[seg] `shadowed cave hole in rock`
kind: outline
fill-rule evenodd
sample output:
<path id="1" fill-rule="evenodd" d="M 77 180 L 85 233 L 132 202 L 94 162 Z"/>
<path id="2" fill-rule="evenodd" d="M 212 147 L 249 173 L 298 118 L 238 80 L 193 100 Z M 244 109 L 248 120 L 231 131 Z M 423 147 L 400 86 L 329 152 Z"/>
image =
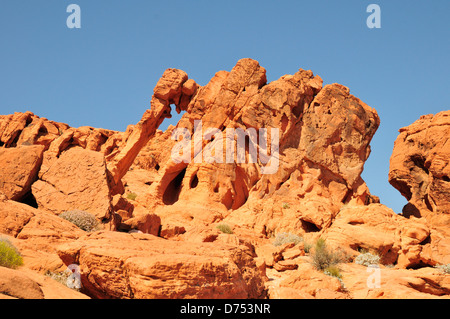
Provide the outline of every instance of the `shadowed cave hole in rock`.
<path id="1" fill-rule="evenodd" d="M 294 114 L 296 118 L 299 118 L 300 116 L 303 112 L 303 107 L 300 103 L 292 109 L 292 113 Z"/>
<path id="2" fill-rule="evenodd" d="M 422 262 L 424 261 L 419 261 L 419 262 L 412 265 L 406 267 L 406 269 L 411 269 L 415 270 L 423 268 L 434 267 L 434 265 L 428 263 Z"/>
<path id="3" fill-rule="evenodd" d="M 420 241 L 420 245 L 424 245 L 432 243 L 431 242 L 431 235 L 428 235 L 421 243 Z"/>
<path id="4" fill-rule="evenodd" d="M 20 202 L 27 205 L 37 209 L 38 207 L 37 201 L 36 200 L 34 196 L 31 192 L 31 191 L 27 193 Z"/>
<path id="5" fill-rule="evenodd" d="M 44 135 L 48 134 L 48 131 L 46 127 L 45 126 L 41 126 L 43 127 L 39 128 L 38 133 L 38 137 L 42 136 L 46 136 Z"/>
<path id="6" fill-rule="evenodd" d="M 186 172 L 186 168 L 183 169 L 183 170 L 179 172 L 177 176 L 170 182 L 165 191 L 163 197 L 163 201 L 165 205 L 172 205 L 177 202 L 182 188 L 182 182 L 184 178 Z"/>
<path id="7" fill-rule="evenodd" d="M 427 194 L 425 194 L 424 201 L 426 205 L 428 210 L 433 211 L 433 207 L 432 206 L 429 199 L 429 195 Z"/>
<path id="8" fill-rule="evenodd" d="M 313 223 L 303 220 L 301 220 L 302 227 L 306 233 L 315 232 L 321 231 L 320 230 L 320 228 L 316 225 Z"/>
<path id="9" fill-rule="evenodd" d="M 197 174 L 193 174 L 195 175 L 191 178 L 190 187 L 192 189 L 197 187 L 199 182 Z"/>
<path id="10" fill-rule="evenodd" d="M 425 165 L 425 158 L 423 156 L 417 155 L 415 155 L 411 157 L 411 159 L 415 165 L 416 166 L 420 168 L 427 174 L 429 174 L 429 170 L 428 169 Z"/>

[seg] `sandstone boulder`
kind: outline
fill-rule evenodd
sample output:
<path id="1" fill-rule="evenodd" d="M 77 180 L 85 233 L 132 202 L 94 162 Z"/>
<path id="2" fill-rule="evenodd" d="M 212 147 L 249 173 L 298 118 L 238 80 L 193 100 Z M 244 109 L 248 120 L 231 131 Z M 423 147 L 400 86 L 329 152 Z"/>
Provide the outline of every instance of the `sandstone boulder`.
<path id="1" fill-rule="evenodd" d="M 410 202 L 404 209 L 404 214 L 409 216 L 424 217 L 431 223 L 437 226 L 448 226 L 450 219 L 450 166 L 449 162 L 450 154 L 450 148 L 448 140 L 450 135 L 450 111 L 445 111 L 435 115 L 425 115 L 410 126 L 400 129 L 400 133 L 395 143 L 390 162 L 389 181 Z"/>
<path id="2" fill-rule="evenodd" d="M 22 146 L 14 148 L 0 148 L 0 189 L 10 200 L 21 201 L 31 190 L 31 184 L 37 179 L 39 170 L 43 159 L 44 146 L 35 145 L 34 146 Z"/>
<path id="3" fill-rule="evenodd" d="M 170 241 L 150 235 L 137 233 L 131 234 L 112 232 L 100 232 L 87 235 L 74 242 L 63 245 L 59 247 L 58 253 L 65 264 L 76 264 L 80 265 L 82 284 L 90 296 L 98 298 L 135 298 L 139 299 L 156 298 L 260 298 L 264 296 L 264 277 L 257 268 L 251 251 L 245 246 L 230 246 L 213 243 L 190 243 Z"/>
<path id="4" fill-rule="evenodd" d="M 420 251 L 409 252 L 406 259 L 417 265 L 435 265 L 436 263 L 445 264 L 450 262 L 450 242 L 449 238 L 450 234 L 450 179 L 450 166 L 449 162 L 450 154 L 449 140 L 450 132 L 450 111 L 444 111 L 434 115 L 426 115 L 407 127 L 400 129 L 400 134 L 395 142 L 393 151 L 390 161 L 389 182 L 408 200 L 408 204 L 404 207 L 402 215 L 411 219 L 416 219 L 425 224 L 430 230 L 424 246 Z"/>
<path id="5" fill-rule="evenodd" d="M 89 212 L 93 214 L 100 220 L 109 220 L 112 211 L 111 198 L 105 160 L 101 153 L 80 148 L 71 148 L 62 154 L 53 164 L 48 170 L 41 169 L 39 173 L 39 180 L 32 185 L 32 191 L 40 209 L 48 211 L 58 215 L 63 212 L 71 210 L 81 210 Z"/>

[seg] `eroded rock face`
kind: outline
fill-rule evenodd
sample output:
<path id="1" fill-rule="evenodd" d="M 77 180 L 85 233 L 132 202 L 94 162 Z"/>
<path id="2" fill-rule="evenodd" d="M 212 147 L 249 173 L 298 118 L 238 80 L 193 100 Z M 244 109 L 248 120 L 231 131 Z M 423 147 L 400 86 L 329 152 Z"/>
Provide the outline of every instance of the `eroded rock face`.
<path id="1" fill-rule="evenodd" d="M 86 211 L 92 213 L 100 220 L 109 219 L 112 212 L 110 192 L 107 177 L 106 165 L 103 155 L 97 152 L 78 148 L 71 148 L 60 156 L 47 171 L 41 170 L 39 174 L 40 179 L 32 185 L 33 193 L 40 208 L 54 213 L 58 215 L 63 212 L 77 209 Z"/>
<path id="2" fill-rule="evenodd" d="M 24 256 L 26 267 L 35 271 L 60 270 L 73 263 L 80 264 L 84 289 L 90 296 L 98 298 L 335 298 L 398 296 L 389 289 L 441 297 L 448 293 L 448 279 L 431 266 L 449 263 L 448 162 L 449 112 L 426 116 L 400 132 L 391 160 L 390 181 L 410 201 L 402 215 L 397 215 L 371 194 L 361 175 L 370 151 L 370 142 L 380 123 L 376 111 L 351 94 L 348 88 L 338 84 L 323 85 L 322 79 L 310 71 L 302 70 L 267 84 L 266 70 L 253 59 L 241 59 L 231 71 L 218 71 L 207 85 L 201 87 L 182 70 L 167 69 L 155 87 L 150 109 L 145 112 L 140 122 L 123 132 L 87 127 L 74 128 L 39 117 L 29 112 L 0 117 L 0 233 L 9 235 Z M 313 269 L 304 245 L 322 237 L 330 247 L 342 249 L 351 260 L 363 250 L 378 252 L 383 264 L 396 266 L 387 273 L 393 288 L 387 284 L 379 294 L 363 287 L 367 274 L 359 265 L 345 264 L 347 292 L 338 280 Z M 73 209 L 89 211 L 104 223 L 103 231 L 87 234 L 56 215 Z M 273 237 L 282 232 L 289 232 L 303 237 L 305 241 L 296 245 L 273 246 Z M 180 121 L 163 132 L 156 129 L 169 116 L 173 104 L 178 112 L 185 111 Z M 189 160 L 176 162 L 174 148 L 186 139 L 190 142 L 182 152 Z M 233 145 L 240 137 L 245 143 L 241 159 Z M 227 223 L 233 233 L 222 233 L 218 223 Z M 226 162 L 230 144 L 235 154 Z M 27 202 L 38 209 L 14 201 Z M 266 280 L 266 267 L 272 279 Z M 417 271 L 403 268 L 425 268 Z M 33 288 L 29 293 L 42 293 Z"/>
<path id="3" fill-rule="evenodd" d="M 387 265 L 395 265 L 400 268 L 413 268 L 426 265 L 433 266 L 439 264 L 446 264 L 450 262 L 447 252 L 449 242 L 436 230 L 420 219 L 407 219 L 400 215 L 395 214 L 390 208 L 380 204 L 373 204 L 366 206 L 353 206 L 343 207 L 337 215 L 331 226 L 324 231 L 322 237 L 335 246 L 345 250 L 351 256 L 355 257 L 362 251 L 373 251 L 378 253 L 381 258 L 381 263 Z"/>
<path id="4" fill-rule="evenodd" d="M 58 254 L 66 264 L 80 264 L 81 279 L 83 285 L 93 297 L 100 298 L 174 299 L 179 298 L 213 298 L 224 299 L 259 298 L 264 297 L 264 276 L 256 266 L 254 256 L 248 247 L 220 245 L 216 243 L 191 243 L 168 241 L 148 234 L 127 234 L 115 232 L 100 232 L 83 237 L 75 242 L 59 246 Z"/>
<path id="5" fill-rule="evenodd" d="M 36 209 L 24 204 L 9 200 L 0 200 L 0 237 L 7 237 L 18 249 L 22 255 L 24 260 L 24 267 L 43 273 L 46 271 L 64 271 L 66 267 L 56 254 L 56 247 L 61 244 L 75 240 L 85 234 L 84 231 L 80 230 L 77 226 L 51 213 Z"/>
<path id="6" fill-rule="evenodd" d="M 450 144 L 449 140 L 450 132 L 450 111 L 446 111 L 433 115 L 426 115 L 407 127 L 400 129 L 400 134 L 396 141 L 390 162 L 389 181 L 409 202 L 404 211 L 404 215 L 424 216 L 431 222 L 437 224 L 448 225 L 450 218 Z M 441 215 L 442 219 L 437 217 Z"/>
<path id="7" fill-rule="evenodd" d="M 114 184 L 120 184 L 122 179 L 133 163 L 137 155 L 155 133 L 157 129 L 164 119 L 171 117 L 171 110 L 170 105 L 175 104 L 178 113 L 185 109 L 188 102 L 196 90 L 196 84 L 192 81 L 188 81 L 188 75 L 183 71 L 175 69 L 169 69 L 164 72 L 162 78 L 157 82 L 151 102 L 151 109 L 146 111 L 141 120 L 137 125 L 129 127 L 123 140 L 125 141 L 119 149 L 107 156 L 108 168 L 112 175 Z M 119 192 L 118 188 L 115 192 Z"/>
<path id="8" fill-rule="evenodd" d="M 148 171 L 151 179 L 147 194 L 139 197 L 138 201 L 161 215 L 163 227 L 166 223 L 170 228 L 185 227 L 192 221 L 199 222 L 206 216 L 195 206 L 203 206 L 212 212 L 208 224 L 222 217 L 231 223 L 245 225 L 269 236 L 282 231 L 297 230 L 305 232 L 322 229 L 329 225 L 343 203 L 353 202 L 365 205 L 377 201 L 360 177 L 364 163 L 370 153 L 370 141 L 379 125 L 377 112 L 349 93 L 349 89 L 336 83 L 322 88 L 322 79 L 310 71 L 300 70 L 293 75 L 287 75 L 267 85 L 266 70 L 253 60 L 243 59 L 229 72 L 219 71 L 206 86 L 197 88 L 186 107 L 186 112 L 177 125 L 152 138 L 137 157 L 134 168 Z M 272 128 L 279 129 L 279 153 L 277 157 L 278 167 L 270 174 L 263 174 L 263 168 L 267 166 L 259 157 L 255 163 L 251 163 L 248 146 L 245 155 L 246 161 L 226 163 L 225 153 L 222 164 L 211 160 L 206 156 L 226 148 L 228 142 L 233 142 L 236 137 L 229 138 L 226 134 L 227 129 L 255 130 Z M 192 136 L 191 162 L 174 162 L 172 151 L 177 142 L 171 138 L 177 129 L 186 129 Z M 172 212 L 184 206 L 186 201 L 193 207 L 187 219 L 178 214 L 178 226 Z M 197 120 L 201 120 L 202 133 L 215 128 L 214 138 L 196 139 L 194 133 L 199 131 Z M 282 209 L 283 203 L 288 204 L 297 211 Z M 267 135 L 268 151 L 272 145 Z"/>
<path id="9" fill-rule="evenodd" d="M 31 146 L 24 146 L 13 148 L 0 148 L 0 189 L 10 200 L 21 201 L 30 192 L 32 183 L 37 179 L 39 170 L 42 163 L 44 147 L 37 145 Z"/>
<path id="10" fill-rule="evenodd" d="M 412 219 L 416 219 L 430 227 L 430 233 L 425 246 L 420 253 L 416 253 L 416 264 L 424 264 L 449 263 L 450 247 L 449 237 L 450 233 L 450 179 L 450 167 L 449 163 L 450 155 L 450 111 L 446 111 L 433 115 L 426 115 L 407 127 L 400 129 L 400 133 L 395 143 L 390 162 L 389 181 L 409 202 L 403 209 L 403 216 Z"/>

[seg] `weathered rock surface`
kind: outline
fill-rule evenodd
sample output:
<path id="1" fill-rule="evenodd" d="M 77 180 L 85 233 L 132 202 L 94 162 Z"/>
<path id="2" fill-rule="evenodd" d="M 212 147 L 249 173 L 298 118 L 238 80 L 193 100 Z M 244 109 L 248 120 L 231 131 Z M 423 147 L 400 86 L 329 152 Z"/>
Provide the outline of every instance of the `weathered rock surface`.
<path id="1" fill-rule="evenodd" d="M 219 245 L 215 243 L 190 243 L 170 241 L 146 234 L 129 234 L 114 232 L 100 232 L 87 235 L 74 242 L 59 246 L 58 254 L 67 265 L 75 263 L 80 265 L 82 283 L 92 296 L 98 298 L 136 298 L 140 299 L 159 298 L 258 298 L 264 297 L 264 275 L 257 269 L 252 252 L 246 246 L 233 246 Z"/>
<path id="2" fill-rule="evenodd" d="M 164 119 L 171 117 L 171 111 L 170 104 L 175 104 L 178 113 L 185 109 L 188 102 L 196 90 L 196 84 L 192 80 L 188 82 L 188 76 L 184 71 L 173 69 L 169 69 L 164 72 L 162 78 L 157 82 L 151 102 L 151 109 L 146 111 L 138 124 L 134 126 L 129 127 L 124 138 L 124 146 L 107 156 L 108 164 L 108 169 L 111 173 L 115 184 L 120 184 L 122 178 L 127 172 L 133 163 L 137 155 L 155 133 L 157 129 Z"/>
<path id="3" fill-rule="evenodd" d="M 410 219 L 419 221 L 427 226 L 430 230 L 429 235 L 426 239 L 426 244 L 422 249 L 410 254 L 409 259 L 413 259 L 415 265 L 428 264 L 432 265 L 439 264 L 446 264 L 450 262 L 450 178 L 450 166 L 449 162 L 450 156 L 450 111 L 446 111 L 433 115 L 426 115 L 407 127 L 400 129 L 400 133 L 395 143 L 393 153 L 390 160 L 389 182 L 410 202 L 404 207 L 402 215 Z"/>
<path id="4" fill-rule="evenodd" d="M 350 94 L 348 88 L 335 84 L 322 87 L 322 80 L 310 71 L 300 70 L 293 75 L 287 75 L 267 85 L 266 72 L 255 60 L 243 59 L 229 72 L 219 71 L 206 86 L 198 88 L 187 106 L 187 111 L 177 125 L 152 138 L 136 159 L 134 168 L 148 171 L 148 192 L 137 200 L 161 215 L 163 227 L 167 210 L 175 211 L 189 202 L 193 207 L 204 206 L 211 211 L 211 218 L 202 218 L 207 225 L 220 217 L 231 223 L 245 225 L 269 236 L 277 232 L 299 229 L 306 232 L 328 226 L 343 204 L 352 201 L 363 204 L 378 201 L 370 193 L 360 176 L 364 163 L 370 152 L 369 142 L 379 125 L 379 118 L 374 110 Z M 258 130 L 264 128 L 279 128 L 279 167 L 271 174 L 263 174 L 262 167 L 266 166 L 259 157 L 256 163 L 248 163 L 249 155 L 247 149 L 245 163 L 216 163 L 206 157 L 208 149 L 221 150 L 221 146 L 231 141 L 225 134 L 216 134 L 228 129 L 245 130 L 251 128 Z M 190 132 L 193 140 L 191 163 L 175 163 L 171 151 L 177 142 L 171 139 L 174 130 L 183 128 Z M 195 121 L 200 119 L 203 132 L 210 128 L 217 129 L 214 140 L 196 140 L 194 135 Z M 129 190 L 142 193 L 142 184 L 134 183 L 132 176 L 125 176 Z M 282 210 L 282 202 L 289 202 L 293 208 L 301 205 L 302 209 Z M 186 218 L 175 225 L 172 217 L 170 227 L 186 227 Z M 189 211 L 193 216 L 202 211 L 200 207 Z M 202 145 L 205 155 L 197 149 Z M 132 170 L 129 175 L 136 175 Z"/>
<path id="5" fill-rule="evenodd" d="M 448 241 L 422 221 L 418 219 L 408 219 L 400 215 L 395 214 L 392 210 L 381 204 L 373 204 L 366 206 L 344 206 L 337 215 L 331 226 L 323 232 L 322 237 L 335 246 L 344 249 L 351 256 L 355 257 L 363 250 L 376 252 L 382 257 L 381 262 L 386 265 L 396 265 L 400 268 L 411 268 L 425 265 L 434 266 L 440 264 L 446 264 L 450 262 L 449 255 L 445 253 L 447 249 Z M 429 239 L 437 235 L 435 242 Z"/>
<path id="6" fill-rule="evenodd" d="M 342 270 L 343 282 L 351 297 L 357 299 L 430 299 L 441 298 L 450 299 L 450 277 L 446 274 L 436 269 L 428 267 L 415 270 L 411 269 L 406 270 L 402 269 L 387 268 L 382 266 L 379 269 L 379 283 L 375 277 L 374 269 L 355 264 L 342 264 Z"/>
<path id="7" fill-rule="evenodd" d="M 103 155 L 98 152 L 87 150 L 80 148 L 71 148 L 65 152 L 46 170 L 41 169 L 39 173 L 39 180 L 32 185 L 33 193 L 40 208 L 58 215 L 64 211 L 75 210 L 81 210 L 89 212 L 93 214 L 100 220 L 104 220 L 109 219 L 112 211 L 111 198 L 105 161 Z"/>
<path id="8" fill-rule="evenodd" d="M 37 145 L 31 146 L 24 146 L 13 148 L 0 148 L 0 189 L 10 200 L 21 201 L 31 190 L 31 184 L 37 179 L 39 170 L 42 163 L 44 147 Z"/>
<path id="9" fill-rule="evenodd" d="M 390 162 L 389 181 L 410 202 L 404 209 L 404 214 L 419 217 L 423 216 L 431 223 L 437 226 L 448 226 L 450 219 L 450 146 L 449 142 L 450 130 L 450 111 L 446 111 L 433 115 L 426 115 L 407 127 L 400 129 L 400 134 L 396 141 Z"/>
<path id="10" fill-rule="evenodd" d="M 28 270 L 14 270 L 2 267 L 0 267 L 0 299 L 80 299 L 90 299 L 85 295 L 63 285 L 48 277 L 33 272 Z"/>
<path id="11" fill-rule="evenodd" d="M 55 247 L 61 244 L 75 240 L 84 234 L 84 232 L 71 223 L 50 213 L 33 208 L 21 203 L 10 201 L 0 201 L 0 232 L 1 236 L 7 235 L 22 254 L 24 261 L 24 267 L 35 270 L 40 272 L 62 270 L 66 269 L 64 265 L 57 255 Z"/>
<path id="12" fill-rule="evenodd" d="M 446 298 L 449 293 L 448 275 L 432 267 L 450 263 L 449 165 L 450 111 L 424 116 L 412 125 L 401 129 L 391 158 L 389 180 L 410 202 L 398 216 L 371 194 L 361 175 L 370 151 L 370 141 L 381 123 L 376 111 L 351 94 L 348 88 L 339 84 L 324 85 L 320 77 L 303 69 L 267 84 L 266 70 L 253 59 L 241 59 L 231 71 L 218 71 L 206 86 L 200 86 L 182 70 L 166 69 L 154 90 L 150 107 L 137 125 L 130 125 L 124 133 L 89 127 L 74 128 L 39 117 L 29 112 L 0 116 L 0 233 L 6 235 L 23 254 L 25 265 L 21 271 L 62 271 L 70 264 L 80 264 L 84 290 L 94 298 L 286 298 Z M 325 239 L 329 247 L 342 250 L 352 260 L 364 249 L 381 256 L 382 288 L 367 288 L 367 268 L 348 262 L 341 265 L 342 281 L 314 269 L 305 247 L 320 237 Z M 41 279 L 20 279 L 17 287 L 2 279 L 0 270 L 0 296 L 25 297 L 47 297 Z M 88 234 L 55 215 L 76 209 L 93 213 L 106 230 Z M 275 247 L 272 242 L 281 231 L 303 236 L 304 242 Z M 185 111 L 180 121 L 163 132 L 158 129 L 163 120 L 171 116 L 171 104 L 178 113 Z M 232 233 L 222 233 L 216 225 L 227 223 Z M 21 281 L 31 284 L 30 292 L 21 292 Z M 189 141 L 178 153 L 173 150 L 183 142 Z M 243 148 L 236 147 L 235 142 L 244 144 Z"/>

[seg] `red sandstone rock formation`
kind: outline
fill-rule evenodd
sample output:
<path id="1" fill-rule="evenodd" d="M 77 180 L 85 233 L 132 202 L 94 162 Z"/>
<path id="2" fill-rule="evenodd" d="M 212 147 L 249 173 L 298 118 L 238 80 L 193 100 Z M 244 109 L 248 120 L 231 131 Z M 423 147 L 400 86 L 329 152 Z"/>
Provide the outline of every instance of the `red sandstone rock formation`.
<path id="1" fill-rule="evenodd" d="M 423 245 L 408 257 L 409 263 L 415 265 L 427 264 L 432 265 L 450 263 L 450 244 L 449 240 L 450 234 L 450 163 L 450 111 L 446 111 L 433 115 L 426 115 L 407 127 L 400 129 L 400 133 L 395 143 L 393 153 L 390 160 L 389 182 L 410 202 L 404 207 L 402 215 L 412 220 L 418 221 L 430 229 L 429 235 Z"/>
<path id="2" fill-rule="evenodd" d="M 348 88 L 338 84 L 323 85 L 321 78 L 304 69 L 267 84 L 266 69 L 253 59 L 241 59 L 230 72 L 220 71 L 202 88 L 180 70 L 168 69 L 155 86 L 150 109 L 145 112 L 140 122 L 121 132 L 86 127 L 74 128 L 39 117 L 29 112 L 0 116 L 0 233 L 8 235 L 23 253 L 27 269 L 43 273 L 47 270 L 62 270 L 71 263 L 79 263 L 85 292 L 96 298 L 303 298 L 400 298 L 404 294 L 421 298 L 446 296 L 450 290 L 446 275 L 430 267 L 450 263 L 448 165 L 449 112 L 423 117 L 411 126 L 401 129 L 392 155 L 389 181 L 410 201 L 402 215 L 397 215 L 371 194 L 360 176 L 370 152 L 370 142 L 380 123 L 376 111 L 351 94 Z M 273 247 L 273 237 L 282 232 L 291 232 L 311 242 L 320 237 L 325 239 L 330 247 L 343 249 L 351 262 L 363 249 L 380 254 L 382 264 L 396 267 L 382 269 L 385 273 L 382 290 L 375 291 L 362 286 L 367 275 L 362 266 L 347 263 L 342 266 L 346 290 L 338 280 L 313 269 L 303 244 Z M 279 130 L 278 151 L 272 131 L 267 133 L 266 146 L 256 143 L 257 159 L 251 162 L 252 145 L 245 146 L 244 161 L 233 160 L 229 164 L 210 161 L 211 157 L 219 158 L 236 137 L 226 135 L 227 130 L 255 130 L 257 138 L 263 128 Z M 56 215 L 74 208 L 94 213 L 106 230 L 87 234 Z M 171 137 L 181 129 L 191 134 L 190 162 L 174 161 L 173 148 L 181 141 Z M 156 130 L 164 119 L 171 116 L 171 105 L 175 105 L 177 112 L 185 111 L 180 121 L 165 132 Z M 214 128 L 214 138 L 194 139 L 200 119 L 202 132 Z M 234 234 L 224 234 L 215 226 L 226 222 Z M 274 161 L 278 164 L 270 175 L 263 169 Z M 45 297 L 37 288 L 29 293 Z M 260 156 L 265 150 L 272 160 Z"/>

